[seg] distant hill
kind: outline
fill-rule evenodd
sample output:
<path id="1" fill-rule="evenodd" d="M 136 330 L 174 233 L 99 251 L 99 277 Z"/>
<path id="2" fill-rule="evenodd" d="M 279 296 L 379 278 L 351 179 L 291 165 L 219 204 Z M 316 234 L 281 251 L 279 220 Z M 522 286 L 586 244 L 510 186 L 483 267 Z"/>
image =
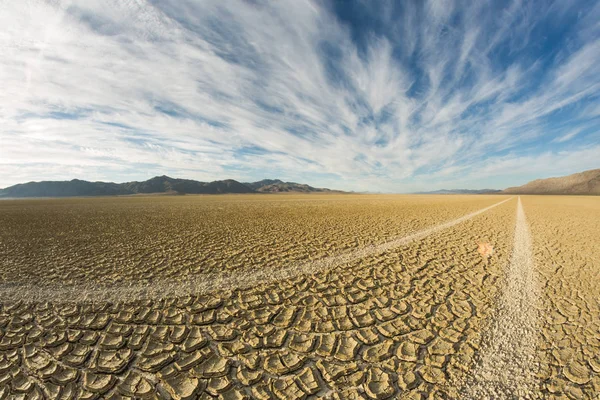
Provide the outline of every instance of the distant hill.
<path id="1" fill-rule="evenodd" d="M 140 182 L 135 181 L 123 183 L 101 182 L 92 182 L 75 179 L 68 181 L 52 181 L 32 182 L 11 186 L 0 190 L 0 198 L 54 197 L 95 196 L 129 195 L 142 194 L 215 194 L 238 193 L 313 192 L 334 192 L 328 189 L 314 188 L 308 185 L 281 181 L 276 179 L 268 179 L 256 182 L 242 183 L 231 179 L 208 182 L 203 182 L 186 179 L 178 179 L 165 176 L 159 176 Z"/>
<path id="2" fill-rule="evenodd" d="M 266 179 L 261 181 L 250 183 L 246 183 L 244 184 L 258 192 L 265 193 L 294 192 L 310 193 L 313 192 L 340 192 L 334 190 L 323 188 L 316 188 L 305 184 L 301 184 L 293 182 L 286 182 L 276 179 Z"/>
<path id="3" fill-rule="evenodd" d="M 521 186 L 508 188 L 502 193 L 513 194 L 552 194 L 559 195 L 563 194 L 567 195 L 600 195 L 600 169 L 596 169 L 561 177 L 550 178 L 544 179 L 538 179 Z"/>
<path id="4" fill-rule="evenodd" d="M 209 182 L 203 182 L 192 180 L 171 178 L 167 176 L 155 177 L 143 182 L 130 182 L 121 184 L 129 191 L 134 194 L 169 193 L 192 194 L 209 194 L 232 193 L 250 193 L 254 191 L 238 181 L 232 180 L 224 180 Z"/>
<path id="5" fill-rule="evenodd" d="M 255 182 L 246 182 L 243 184 L 254 190 L 257 190 L 263 187 L 271 185 L 281 184 L 286 183 L 278 179 L 263 179 L 263 180 Z"/>
<path id="6" fill-rule="evenodd" d="M 0 190 L 0 197 L 57 197 L 84 196 L 94 196 L 115 195 L 132 194 L 119 184 L 102 182 L 91 182 L 75 179 L 68 181 L 52 181 L 32 182 L 16 185 Z"/>
<path id="7" fill-rule="evenodd" d="M 469 189 L 443 189 L 439 190 L 426 192 L 419 192 L 415 194 L 489 194 L 500 193 L 502 190 L 490 189 L 471 190 Z"/>

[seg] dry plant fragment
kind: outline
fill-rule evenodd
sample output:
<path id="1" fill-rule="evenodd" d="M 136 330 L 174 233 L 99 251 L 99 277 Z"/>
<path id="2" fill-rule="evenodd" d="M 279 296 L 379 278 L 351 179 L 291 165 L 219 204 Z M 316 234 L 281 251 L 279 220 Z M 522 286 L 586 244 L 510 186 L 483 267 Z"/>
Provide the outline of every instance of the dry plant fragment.
<path id="1" fill-rule="evenodd" d="M 494 251 L 493 246 L 489 243 L 479 243 L 478 246 L 478 251 L 485 260 L 487 260 L 490 258 Z"/>

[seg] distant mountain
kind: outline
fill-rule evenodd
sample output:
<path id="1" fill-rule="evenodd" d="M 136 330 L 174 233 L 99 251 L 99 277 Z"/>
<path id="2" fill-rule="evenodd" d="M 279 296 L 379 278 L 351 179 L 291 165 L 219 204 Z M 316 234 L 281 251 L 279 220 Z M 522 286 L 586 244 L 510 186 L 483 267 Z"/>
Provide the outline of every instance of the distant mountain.
<path id="1" fill-rule="evenodd" d="M 278 179 L 263 179 L 263 180 L 255 182 L 246 182 L 243 184 L 254 190 L 258 190 L 262 187 L 277 184 L 281 184 L 286 183 Z"/>
<path id="2" fill-rule="evenodd" d="M 241 183 L 234 180 L 227 180 L 208 182 L 203 182 L 186 179 L 177 179 L 166 176 L 155 177 L 143 182 L 131 182 L 120 184 L 127 188 L 132 194 L 166 193 L 195 194 L 210 194 L 233 193 L 251 193 L 253 190 Z"/>
<path id="3" fill-rule="evenodd" d="M 308 185 L 281 181 L 276 179 L 270 179 L 249 183 L 241 183 L 232 179 L 209 182 L 203 182 L 186 179 L 178 179 L 165 176 L 158 176 L 142 182 L 135 181 L 117 184 L 110 182 L 92 182 L 75 179 L 68 181 L 52 181 L 32 182 L 14 185 L 4 189 L 0 189 L 0 198 L 53 197 L 94 196 L 128 195 L 143 194 L 214 194 L 237 193 L 311 192 L 335 192 L 327 189 L 314 188 Z"/>
<path id="4" fill-rule="evenodd" d="M 415 194 L 492 194 L 501 192 L 501 190 L 491 189 L 470 190 L 468 189 L 443 189 L 439 190 L 426 192 L 419 192 Z"/>
<path id="5" fill-rule="evenodd" d="M 258 192 L 265 193 L 295 192 L 309 193 L 314 192 L 340 192 L 334 190 L 323 188 L 316 188 L 305 184 L 301 184 L 293 182 L 286 182 L 276 179 L 266 179 L 261 181 L 250 183 L 246 183 L 244 184 Z"/>
<path id="6" fill-rule="evenodd" d="M 563 194 L 574 195 L 600 195 L 600 169 L 595 169 L 562 177 L 558 177 L 545 179 L 538 179 L 521 186 L 508 188 L 502 193 L 513 194 L 549 194 L 559 195 Z"/>
<path id="7" fill-rule="evenodd" d="M 82 196 L 95 196 L 116 195 L 133 194 L 120 184 L 101 182 L 90 182 L 82 180 L 74 179 L 70 181 L 52 181 L 32 182 L 16 185 L 0 190 L 0 197 L 59 197 Z"/>

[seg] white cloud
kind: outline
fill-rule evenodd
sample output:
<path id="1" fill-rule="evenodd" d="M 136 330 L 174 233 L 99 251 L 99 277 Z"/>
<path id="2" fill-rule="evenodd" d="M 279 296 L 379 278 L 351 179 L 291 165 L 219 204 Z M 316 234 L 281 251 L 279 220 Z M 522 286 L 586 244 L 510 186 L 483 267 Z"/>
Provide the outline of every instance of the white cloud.
<path id="1" fill-rule="evenodd" d="M 161 173 L 206 180 L 224 178 L 257 179 L 267 175 L 356 190 L 403 191 L 435 181 L 437 176 L 471 176 L 517 165 L 506 161 L 506 152 L 530 152 L 535 159 L 541 153 L 537 141 L 546 137 L 547 117 L 598 96 L 600 85 L 600 52 L 597 21 L 583 17 L 574 28 L 571 46 L 543 59 L 513 58 L 509 55 L 533 45 L 532 31 L 545 17 L 557 22 L 579 7 L 547 8 L 535 13 L 516 0 L 500 12 L 501 3 L 481 2 L 471 6 L 452 1 L 427 3 L 421 11 L 419 2 L 408 2 L 398 14 L 389 9 L 381 22 L 384 33 L 366 32 L 359 41 L 350 27 L 322 2 L 292 0 L 258 4 L 248 1 L 112 1 L 0 2 L 0 154 L 0 187 L 28 180 L 77 178 L 116 180 L 142 179 Z M 565 146 L 565 170 L 581 163 L 570 154 L 578 154 L 576 131 L 564 131 L 554 142 Z M 592 105 L 586 105 L 585 110 L 563 116 L 575 126 L 594 113 Z"/>
<path id="2" fill-rule="evenodd" d="M 583 131 L 583 128 L 578 128 L 580 129 L 575 129 L 571 131 L 566 134 L 561 136 L 554 139 L 553 142 L 558 143 L 562 143 L 572 139 L 576 136 Z"/>

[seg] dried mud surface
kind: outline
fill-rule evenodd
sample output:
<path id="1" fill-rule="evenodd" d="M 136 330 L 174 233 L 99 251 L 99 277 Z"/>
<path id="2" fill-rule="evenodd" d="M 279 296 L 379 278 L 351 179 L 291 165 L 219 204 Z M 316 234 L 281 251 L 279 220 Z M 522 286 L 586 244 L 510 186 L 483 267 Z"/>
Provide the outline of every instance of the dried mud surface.
<path id="1" fill-rule="evenodd" d="M 522 196 L 523 203 L 530 222 L 534 247 L 535 264 L 539 272 L 542 288 L 542 301 L 540 313 L 543 317 L 543 326 L 538 341 L 538 359 L 541 365 L 538 377 L 540 394 L 545 398 L 556 399 L 599 399 L 600 392 L 600 199 L 592 197 L 569 197 Z"/>
<path id="2" fill-rule="evenodd" d="M 335 399 L 434 398 L 460 398 L 459 390 L 474 365 L 485 332 L 489 331 L 511 257 L 515 231 L 517 198 L 512 199 L 472 218 L 412 242 L 339 265 L 331 269 L 243 289 L 219 291 L 205 294 L 118 302 L 98 301 L 0 301 L 0 398 L 72 398 L 227 399 L 260 398 L 300 399 L 315 396 Z M 422 207 L 405 199 L 391 202 L 378 195 L 372 203 L 310 196 L 310 202 L 323 202 L 318 208 L 304 203 L 298 216 L 281 204 L 273 205 L 273 219 L 283 227 L 255 221 L 256 231 L 249 229 L 240 244 L 252 260 L 261 245 L 271 250 L 276 260 L 296 253 L 292 250 L 308 242 L 317 258 L 328 253 L 326 242 L 339 251 L 369 243 L 377 243 L 462 216 L 508 198 L 504 197 L 471 196 L 429 197 Z M 92 267 L 85 269 L 85 259 L 94 264 L 93 254 L 64 267 L 57 261 L 52 273 L 31 263 L 21 279 L 52 279 L 60 268 L 102 275 Z M 19 253 L 10 246 L 42 235 L 33 228 L 43 222 L 28 221 L 21 225 L 22 240 L 15 239 L 16 229 L 2 235 L 2 252 L 19 262 Z M 187 250 L 191 264 L 202 263 L 194 250 L 204 242 L 198 236 L 181 234 L 179 246 L 186 247 L 186 238 L 197 238 Z M 320 208 L 328 209 L 328 201 L 347 211 L 318 223 Z M 223 206 L 243 221 L 237 208 L 253 209 L 242 196 Z M 293 232 L 293 227 L 302 229 L 280 247 L 270 248 L 269 244 L 285 235 L 273 232 Z M 479 243 L 493 243 L 494 253 L 486 260 L 477 251 Z M 4 204 L 0 217 L 17 224 L 19 211 L 8 212 Z M 51 260 L 69 259 L 68 247 L 58 247 L 59 254 L 48 253 Z M 125 276 L 135 276 L 136 266 L 123 264 Z M 211 249 L 217 254 L 231 244 L 229 240 Z M 52 226 L 57 209 L 44 217 Z M 190 233 L 199 227 L 186 228 L 180 218 L 181 230 Z M 153 272 L 158 275 L 170 276 L 169 268 Z M 2 277 L 6 283 L 17 273 L 13 271 Z M 527 201 L 523 201 L 528 219 L 532 218 Z M 97 248 L 87 236 L 88 251 Z M 94 221 L 111 220 L 109 210 L 104 216 Z M 67 207 L 70 220 L 80 218 Z M 114 249 L 104 250 L 100 255 L 114 254 Z M 264 268 L 274 268 L 269 262 L 267 256 Z M 305 218 L 294 226 L 294 218 Z M 231 240 L 239 240 L 231 230 Z M 109 236 L 116 241 L 117 231 Z"/>
<path id="3" fill-rule="evenodd" d="M 354 249 L 385 242 L 459 217 L 503 200 L 506 196 L 445 196 L 277 195 L 225 195 L 219 196 L 143 197 L 0 201 L 0 284 L 32 283 L 39 285 L 79 285 L 89 282 L 102 284 L 154 282 L 165 279 L 173 283 L 184 282 L 191 276 L 229 271 L 280 268 L 283 264 L 320 259 Z"/>
<path id="4" fill-rule="evenodd" d="M 600 389 L 600 200 L 589 197 L 524 196 L 511 198 L 500 196 L 291 196 L 271 197 L 226 196 L 159 200 L 142 199 L 83 199 L 60 201 L 0 202 L 0 219 L 7 228 L 0 233 L 0 252 L 5 263 L 0 288 L 0 400 L 17 398 L 150 399 L 300 399 L 318 397 L 333 399 L 469 399 L 490 398 L 597 399 Z M 171 286 L 209 276 L 219 268 L 234 276 L 247 276 L 247 282 L 185 291 L 128 300 L 126 291 L 119 296 L 75 301 L 79 295 L 43 298 L 61 283 L 59 274 L 74 270 L 63 278 L 68 287 L 96 282 L 117 287 L 137 280 L 156 286 L 173 281 L 174 275 L 181 275 Z M 27 291 L 6 296 L 6 287 L 43 282 L 39 296 Z M 229 265 L 232 240 L 238 240 L 245 253 Z M 140 253 L 150 265 L 126 263 L 128 255 Z M 288 274 L 284 266 L 296 263 L 307 267 Z M 118 235 L 137 219 L 130 236 Z M 41 246 L 47 259 L 41 265 L 36 250 Z M 171 254 L 175 255 L 159 269 L 155 263 Z M 45 225 L 58 229 L 54 235 L 42 232 Z M 86 250 L 72 255 L 74 245 Z M 186 228 L 186 212 L 194 218 Z M 205 216 L 214 226 L 199 223 Z M 270 211 L 259 211 L 259 201 Z M 101 251 L 96 259 L 90 251 Z"/>
<path id="5" fill-rule="evenodd" d="M 492 205 L 452 220 L 414 232 L 406 236 L 394 238 L 379 244 L 373 244 L 350 250 L 338 254 L 317 259 L 292 262 L 283 262 L 276 268 L 242 268 L 235 270 L 212 271 L 187 277 L 186 282 L 161 279 L 151 281 L 131 282 L 120 282 L 107 285 L 95 282 L 82 282 L 76 286 L 55 284 L 42 286 L 34 283 L 0 283 L 0 293 L 6 301 L 26 299 L 30 301 L 92 301 L 96 300 L 109 301 L 121 301 L 125 299 L 148 299 L 210 293 L 221 290 L 229 290 L 242 289 L 259 285 L 281 281 L 302 275 L 319 273 L 366 257 L 375 256 L 424 238 L 436 232 L 450 228 L 511 200 L 506 199 Z M 489 243 L 486 252 L 494 250 Z M 480 252 L 481 242 L 477 248 Z"/>

